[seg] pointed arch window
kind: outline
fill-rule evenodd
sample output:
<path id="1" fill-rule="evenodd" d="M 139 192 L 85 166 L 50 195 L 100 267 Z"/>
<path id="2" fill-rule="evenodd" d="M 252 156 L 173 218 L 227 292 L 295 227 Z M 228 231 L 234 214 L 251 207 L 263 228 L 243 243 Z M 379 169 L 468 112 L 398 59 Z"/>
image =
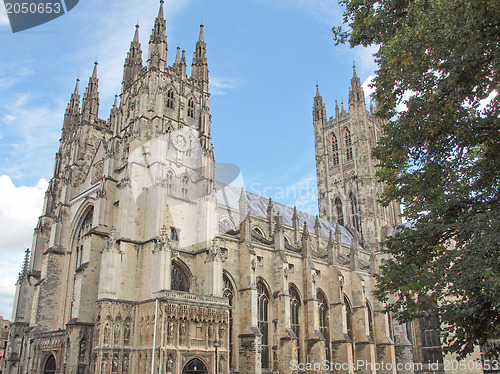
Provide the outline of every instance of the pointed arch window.
<path id="1" fill-rule="evenodd" d="M 300 298 L 298 292 L 296 288 L 290 285 L 289 290 L 290 298 L 291 328 L 297 338 L 296 342 L 298 350 L 298 361 L 300 361 L 301 354 L 300 345 Z"/>
<path id="2" fill-rule="evenodd" d="M 84 243 L 86 234 L 89 232 L 92 226 L 93 218 L 93 208 L 90 208 L 82 222 L 78 231 L 76 239 L 76 268 L 80 267 L 83 263 L 84 251 Z"/>
<path id="3" fill-rule="evenodd" d="M 166 183 L 167 194 L 171 195 L 173 190 L 173 172 L 169 170 L 166 173 L 166 179 L 165 183 Z"/>
<path id="4" fill-rule="evenodd" d="M 266 286 L 262 280 L 259 280 L 257 284 L 258 298 L 258 326 L 262 335 L 261 348 L 261 360 L 262 368 L 270 368 L 269 351 L 269 303 L 270 299 L 269 292 Z"/>
<path id="5" fill-rule="evenodd" d="M 351 161 L 353 158 L 352 139 L 350 131 L 346 128 L 345 131 L 345 137 L 346 157 L 346 161 Z"/>
<path id="6" fill-rule="evenodd" d="M 228 298 L 230 308 L 229 309 L 229 339 L 229 361 L 230 369 L 232 369 L 234 347 L 233 326 L 233 316 L 234 294 L 234 289 L 232 283 L 227 275 L 223 273 L 223 296 Z"/>
<path id="7" fill-rule="evenodd" d="M 359 231 L 359 225 L 358 208 L 356 198 L 352 192 L 351 192 L 349 196 L 349 202 L 351 210 L 351 222 L 353 227 L 358 231 Z"/>
<path id="8" fill-rule="evenodd" d="M 174 109 L 174 91 L 173 89 L 169 89 L 167 93 L 167 108 L 172 109 Z"/>
<path id="9" fill-rule="evenodd" d="M 374 336 L 373 317 L 373 312 L 370 304 L 367 299 L 366 304 L 366 308 L 368 320 L 368 327 L 369 335 L 373 340 Z"/>
<path id="10" fill-rule="evenodd" d="M 188 190 L 189 178 L 185 175 L 184 175 L 181 180 L 181 190 L 182 198 L 187 199 L 188 195 Z"/>
<path id="11" fill-rule="evenodd" d="M 187 143 L 188 143 L 188 149 L 186 151 L 186 155 L 187 157 L 191 157 L 192 155 L 192 149 L 193 143 L 193 139 L 190 137 Z"/>
<path id="12" fill-rule="evenodd" d="M 337 219 L 337 223 L 342 226 L 344 226 L 343 208 L 341 199 L 338 196 L 335 200 L 335 207 Z"/>
<path id="13" fill-rule="evenodd" d="M 353 329 L 352 320 L 352 310 L 350 302 L 348 298 L 344 295 L 345 314 L 346 320 L 346 328 L 348 337 L 353 341 L 354 341 Z"/>
<path id="14" fill-rule="evenodd" d="M 51 354 L 48 358 L 45 364 L 43 374 L 51 374 L 56 373 L 57 367 L 55 358 L 53 354 Z"/>
<path id="15" fill-rule="evenodd" d="M 329 360 L 329 350 L 330 342 L 329 338 L 328 319 L 328 303 L 325 295 L 321 290 L 317 292 L 319 319 L 320 332 L 325 339 L 326 359 Z"/>
<path id="16" fill-rule="evenodd" d="M 187 111 L 188 117 L 194 118 L 194 107 L 195 109 L 194 99 L 192 98 L 191 97 L 188 101 L 188 109 Z"/>
<path id="17" fill-rule="evenodd" d="M 189 281 L 185 271 L 182 269 L 180 265 L 175 262 L 172 263 L 171 272 L 171 290 L 186 292 L 189 292 Z"/>
<path id="18" fill-rule="evenodd" d="M 332 165 L 334 166 L 338 166 L 339 164 L 339 150 L 337 137 L 333 134 L 332 135 L 331 145 L 332 147 Z"/>
<path id="19" fill-rule="evenodd" d="M 265 234 L 264 234 L 263 230 L 258 227 L 254 227 L 252 230 L 252 232 L 253 232 L 259 236 L 263 238 L 265 238 Z"/>

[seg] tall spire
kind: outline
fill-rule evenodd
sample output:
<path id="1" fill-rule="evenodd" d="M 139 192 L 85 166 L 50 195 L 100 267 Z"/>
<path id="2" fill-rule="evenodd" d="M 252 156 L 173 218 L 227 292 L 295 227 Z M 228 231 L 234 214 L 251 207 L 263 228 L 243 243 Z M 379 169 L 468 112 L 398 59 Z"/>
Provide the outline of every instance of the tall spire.
<path id="1" fill-rule="evenodd" d="M 97 71 L 98 62 L 96 61 L 94 65 L 92 76 L 89 78 L 89 82 L 87 87 L 83 96 L 82 107 L 83 120 L 85 121 L 92 122 L 98 118 L 99 102 L 98 84 Z"/>
<path id="2" fill-rule="evenodd" d="M 351 80 L 351 88 L 349 94 L 349 106 L 353 105 L 356 103 L 365 103 L 364 92 L 361 83 L 360 78 L 357 76 L 355 64 L 353 61 L 353 76 Z"/>
<path id="3" fill-rule="evenodd" d="M 79 80 L 77 77 L 74 92 L 72 93 L 70 101 L 68 105 L 67 114 L 75 115 L 79 113 L 80 96 L 79 93 Z"/>
<path id="4" fill-rule="evenodd" d="M 181 47 L 177 46 L 177 50 L 176 55 L 175 64 L 176 66 L 180 65 L 180 48 Z"/>
<path id="5" fill-rule="evenodd" d="M 325 105 L 324 105 L 322 96 L 320 95 L 318 82 L 316 82 L 316 94 L 314 98 L 313 111 L 313 119 L 314 123 L 316 123 L 321 124 L 323 119 L 324 119 L 326 123 L 326 110 Z"/>
<path id="6" fill-rule="evenodd" d="M 160 5 L 158 15 L 155 21 L 154 27 L 151 34 L 149 43 L 148 60 L 148 69 L 162 69 L 166 67 L 167 55 L 167 46 L 166 33 L 166 22 L 164 18 L 164 14 L 163 5 L 164 1 L 160 0 Z"/>
<path id="7" fill-rule="evenodd" d="M 20 271 L 17 283 L 21 283 L 25 280 L 26 280 L 30 270 L 29 269 L 29 263 L 30 251 L 28 247 L 25 252 L 25 256 L 21 271 Z"/>
<path id="8" fill-rule="evenodd" d="M 191 77 L 199 81 L 206 83 L 208 90 L 208 66 L 206 54 L 206 44 L 204 41 L 204 37 L 203 30 L 204 26 L 203 23 L 200 27 L 200 31 L 199 38 L 196 44 L 196 47 L 192 63 L 192 72 Z"/>
<path id="9" fill-rule="evenodd" d="M 317 80 L 316 85 L 316 94 L 314 100 L 314 107 L 317 108 L 321 108 L 323 105 L 323 99 L 319 91 L 319 85 Z"/>
<path id="10" fill-rule="evenodd" d="M 79 108 L 80 104 L 79 85 L 79 80 L 77 77 L 74 91 L 71 95 L 71 97 L 66 109 L 64 119 L 62 133 L 62 138 L 66 138 L 66 135 L 71 132 L 71 129 L 76 126 L 79 121 L 79 117 L 76 117 L 81 113 Z"/>
<path id="11" fill-rule="evenodd" d="M 141 45 L 139 41 L 139 27 L 138 23 L 135 27 L 135 31 L 133 40 L 131 43 L 129 51 L 125 60 L 123 78 L 123 83 L 122 90 L 129 86 L 136 76 L 142 69 L 142 54 Z"/>

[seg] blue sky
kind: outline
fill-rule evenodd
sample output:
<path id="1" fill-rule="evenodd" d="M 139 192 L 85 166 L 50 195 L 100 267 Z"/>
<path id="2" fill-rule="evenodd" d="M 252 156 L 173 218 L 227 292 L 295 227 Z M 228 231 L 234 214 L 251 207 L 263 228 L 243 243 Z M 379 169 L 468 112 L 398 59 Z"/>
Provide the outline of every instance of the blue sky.
<path id="1" fill-rule="evenodd" d="M 341 9 L 335 0 L 166 0 L 165 7 L 169 53 L 168 63 L 172 65 L 177 45 L 186 51 L 189 66 L 202 21 L 205 26 L 204 30 L 210 74 L 212 133 L 216 161 L 234 163 L 240 167 L 247 190 L 316 214 L 317 207 L 312 117 L 312 105 L 317 80 L 326 105 L 328 117 L 333 115 L 335 100 L 347 100 L 354 59 L 361 82 L 366 82 L 373 74 L 375 66 L 369 49 L 333 45 L 331 27 L 342 22 Z M 107 120 L 115 93 L 119 94 L 124 60 L 135 30 L 134 25 L 139 21 L 143 58 L 147 53 L 147 45 L 158 6 L 157 0 L 82 0 L 73 10 L 58 19 L 30 30 L 12 34 L 4 8 L 0 3 L 0 41 L 3 52 L 0 56 L 0 236 L 0 314 L 10 319 L 15 281 L 21 265 L 24 250 L 31 245 L 31 238 L 47 184 L 52 175 L 54 156 L 58 149 L 64 111 L 77 78 L 81 78 L 80 95 L 86 85 L 96 59 L 99 63 L 98 71 L 101 106 L 99 116 Z"/>

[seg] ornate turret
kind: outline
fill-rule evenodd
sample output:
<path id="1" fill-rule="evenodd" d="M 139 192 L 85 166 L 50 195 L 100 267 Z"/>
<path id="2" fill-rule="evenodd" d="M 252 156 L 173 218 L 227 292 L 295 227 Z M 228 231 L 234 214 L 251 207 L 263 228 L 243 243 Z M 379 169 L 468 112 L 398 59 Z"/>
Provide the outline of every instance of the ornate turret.
<path id="1" fill-rule="evenodd" d="M 89 79 L 88 85 L 83 96 L 82 108 L 83 120 L 92 123 L 98 118 L 99 104 L 98 82 L 97 73 L 97 65 L 98 65 L 97 61 L 94 63 L 94 67 L 92 75 Z"/>
<path id="2" fill-rule="evenodd" d="M 167 50 L 166 27 L 166 21 L 164 17 L 163 5 L 164 1 L 160 0 L 160 6 L 157 18 L 155 19 L 155 23 L 150 38 L 149 44 L 148 59 L 147 63 L 148 69 L 163 69 L 166 67 L 167 55 L 168 48 Z"/>
<path id="3" fill-rule="evenodd" d="M 206 54 L 206 44 L 204 41 L 204 36 L 203 31 L 204 25 L 200 25 L 200 29 L 199 38 L 196 44 L 196 48 L 195 53 L 193 58 L 192 67 L 191 77 L 201 82 L 208 84 L 209 77 L 208 76 L 208 66 Z"/>
<path id="4" fill-rule="evenodd" d="M 63 125 L 63 130 L 62 137 L 64 138 L 71 129 L 78 121 L 78 115 L 80 114 L 80 110 L 79 105 L 80 105 L 79 84 L 79 80 L 77 78 L 74 91 L 71 95 L 71 97 L 66 110 L 65 113 Z"/>
<path id="5" fill-rule="evenodd" d="M 357 75 L 355 66 L 353 63 L 353 76 L 351 80 L 351 87 L 349 93 L 349 105 L 350 111 L 353 106 L 357 104 L 361 104 L 363 106 L 363 110 L 365 110 L 365 98 L 364 91 L 362 87 L 360 79 Z"/>
<path id="6" fill-rule="evenodd" d="M 28 247 L 25 252 L 25 256 L 21 271 L 20 271 L 17 283 L 19 284 L 27 280 L 27 278 L 29 274 L 30 253 L 30 249 Z"/>
<path id="7" fill-rule="evenodd" d="M 130 85 L 130 84 L 142 69 L 142 54 L 141 45 L 139 41 L 139 25 L 136 26 L 134 37 L 132 43 L 131 41 L 130 49 L 125 60 L 123 78 L 123 84 L 122 89 L 124 89 Z"/>

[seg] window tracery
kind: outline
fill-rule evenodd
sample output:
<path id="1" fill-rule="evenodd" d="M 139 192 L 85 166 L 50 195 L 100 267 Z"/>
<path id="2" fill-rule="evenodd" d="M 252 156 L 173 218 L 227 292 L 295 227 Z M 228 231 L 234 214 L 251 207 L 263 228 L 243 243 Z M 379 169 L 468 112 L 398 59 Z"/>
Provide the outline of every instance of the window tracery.
<path id="1" fill-rule="evenodd" d="M 269 303 L 270 299 L 269 292 L 266 286 L 262 280 L 259 280 L 257 284 L 258 298 L 258 326 L 262 335 L 261 348 L 261 358 L 262 368 L 269 368 L 270 361 L 269 360 Z"/>

